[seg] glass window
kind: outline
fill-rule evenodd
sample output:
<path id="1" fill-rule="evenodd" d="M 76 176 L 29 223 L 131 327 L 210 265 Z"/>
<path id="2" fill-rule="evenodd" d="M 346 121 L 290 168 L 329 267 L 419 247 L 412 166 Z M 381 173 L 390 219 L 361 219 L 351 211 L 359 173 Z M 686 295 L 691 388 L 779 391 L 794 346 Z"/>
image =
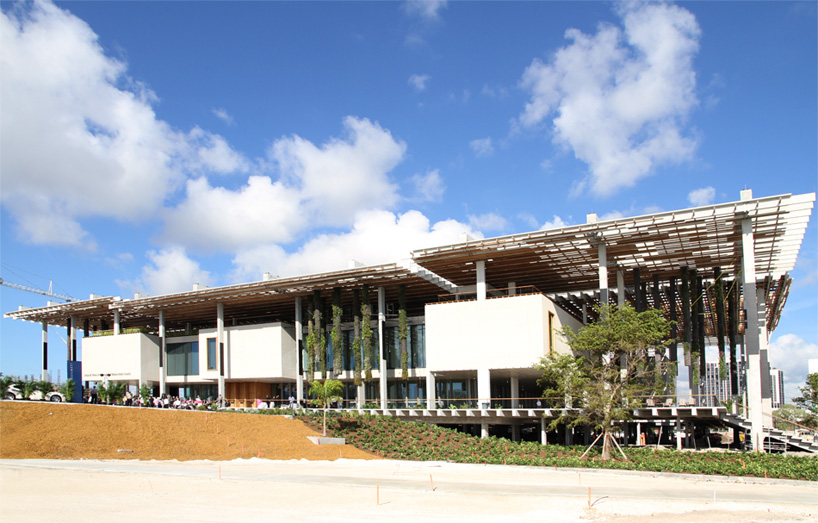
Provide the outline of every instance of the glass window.
<path id="1" fill-rule="evenodd" d="M 216 338 L 207 338 L 207 370 L 217 370 L 217 357 L 216 342 Z"/>
<path id="2" fill-rule="evenodd" d="M 401 369 L 401 364 L 400 345 L 398 337 L 398 327 L 386 327 L 384 333 L 384 342 L 386 354 L 387 366 L 388 369 Z"/>
<path id="3" fill-rule="evenodd" d="M 186 343 L 169 343 L 167 346 L 167 376 L 176 376 L 199 375 L 198 342 L 188 342 Z"/>
<path id="4" fill-rule="evenodd" d="M 409 331 L 409 354 L 410 360 L 409 364 L 411 368 L 425 368 L 425 325 L 411 325 Z"/>

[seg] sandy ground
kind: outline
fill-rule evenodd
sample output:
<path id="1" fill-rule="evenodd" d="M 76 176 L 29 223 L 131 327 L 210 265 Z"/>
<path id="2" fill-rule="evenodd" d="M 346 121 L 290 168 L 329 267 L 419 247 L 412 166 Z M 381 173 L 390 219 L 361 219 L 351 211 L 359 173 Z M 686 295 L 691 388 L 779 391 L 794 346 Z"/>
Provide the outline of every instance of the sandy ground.
<path id="1" fill-rule="evenodd" d="M 0 460 L 0 520 L 5 522 L 48 521 L 143 521 L 147 518 L 182 521 L 361 521 L 452 521 L 548 521 L 679 522 L 818 521 L 818 484 L 783 480 L 748 480 L 644 473 L 514 467 L 383 460 L 275 461 L 254 458 L 217 462 L 208 461 L 66 460 Z"/>
<path id="2" fill-rule="evenodd" d="M 726 478 L 623 471 L 561 469 L 382 460 L 347 445 L 313 445 L 306 437 L 318 435 L 299 421 L 275 416 L 253 416 L 231 413 L 186 412 L 97 406 L 1 401 L 0 406 L 0 518 L 1 522 L 56 521 L 144 521 L 150 519 L 207 522 L 264 521 L 285 519 L 291 521 L 419 521 L 544 521 L 683 522 L 818 521 L 818 483 L 746 478 Z"/>
<path id="3" fill-rule="evenodd" d="M 339 458 L 376 459 L 373 455 L 349 446 L 325 445 L 316 446 L 305 438 L 320 435 L 300 421 L 278 416 L 251 415 L 228 412 L 185 411 L 114 406 L 12 401 L 0 401 L 0 458 L 90 459 L 191 460 L 229 460 L 254 457 L 279 460 L 298 459 L 330 460 Z"/>

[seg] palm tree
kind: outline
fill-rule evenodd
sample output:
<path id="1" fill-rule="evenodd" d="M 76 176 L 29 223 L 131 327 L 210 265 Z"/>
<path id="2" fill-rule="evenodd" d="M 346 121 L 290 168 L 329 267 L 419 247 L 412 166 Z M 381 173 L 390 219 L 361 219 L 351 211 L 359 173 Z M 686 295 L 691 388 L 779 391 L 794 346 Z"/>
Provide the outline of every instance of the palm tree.
<path id="1" fill-rule="evenodd" d="M 309 391 L 310 394 L 317 397 L 311 400 L 311 404 L 323 407 L 323 436 L 327 436 L 326 423 L 326 415 L 329 404 L 334 401 L 340 401 L 343 389 L 343 385 L 339 380 L 327 379 L 322 383 L 316 380 L 312 384 Z"/>

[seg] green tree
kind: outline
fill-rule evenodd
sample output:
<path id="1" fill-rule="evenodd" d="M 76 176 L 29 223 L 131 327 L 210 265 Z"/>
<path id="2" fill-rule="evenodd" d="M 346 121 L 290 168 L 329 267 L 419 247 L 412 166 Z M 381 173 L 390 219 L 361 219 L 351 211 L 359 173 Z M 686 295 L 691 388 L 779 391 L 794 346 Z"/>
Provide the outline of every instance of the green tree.
<path id="1" fill-rule="evenodd" d="M 782 430 L 796 430 L 799 425 L 814 428 L 818 427 L 818 419 L 815 414 L 808 410 L 791 404 L 785 404 L 780 408 L 773 412 L 773 419 L 775 428 Z"/>
<path id="2" fill-rule="evenodd" d="M 575 334 L 567 325 L 561 332 L 574 353 L 570 355 L 554 353 L 542 359 L 537 366 L 544 373 L 540 383 L 544 388 L 543 397 L 558 398 L 557 403 L 564 402 L 565 409 L 549 424 L 553 430 L 560 423 L 568 426 L 589 425 L 602 433 L 603 449 L 601 459 L 609 460 L 614 443 L 612 435 L 614 424 L 631 419 L 632 409 L 640 405 L 645 397 L 652 394 L 674 393 L 670 379 L 672 362 L 654 361 L 654 354 L 663 352 L 669 343 L 670 322 L 665 319 L 660 310 L 652 309 L 639 313 L 629 306 L 620 307 L 603 305 L 597 308 L 599 320 L 583 327 Z"/>
<path id="3" fill-rule="evenodd" d="M 14 382 L 14 378 L 9 376 L 5 376 L 0 372 L 0 397 L 5 398 L 9 388 Z"/>
<path id="4" fill-rule="evenodd" d="M 804 386 L 798 388 L 802 395 L 792 399 L 795 405 L 801 408 L 809 411 L 814 414 L 818 414 L 818 373 L 813 373 L 808 375 Z"/>
<path id="5" fill-rule="evenodd" d="M 317 380 L 313 382 L 308 393 L 316 397 L 311 400 L 311 404 L 323 407 L 323 436 L 327 436 L 326 423 L 326 415 L 329 404 L 335 401 L 341 401 L 341 395 L 343 391 L 343 384 L 339 380 L 327 379 L 323 383 Z"/>
<path id="6" fill-rule="evenodd" d="M 76 383 L 74 379 L 68 378 L 64 384 L 60 387 L 60 391 L 65 397 L 67 402 L 71 402 L 74 396 L 75 392 Z"/>
<path id="7" fill-rule="evenodd" d="M 147 383 L 142 383 L 138 391 L 138 393 L 142 400 L 143 405 L 150 406 L 149 401 L 152 394 L 152 390 Z"/>

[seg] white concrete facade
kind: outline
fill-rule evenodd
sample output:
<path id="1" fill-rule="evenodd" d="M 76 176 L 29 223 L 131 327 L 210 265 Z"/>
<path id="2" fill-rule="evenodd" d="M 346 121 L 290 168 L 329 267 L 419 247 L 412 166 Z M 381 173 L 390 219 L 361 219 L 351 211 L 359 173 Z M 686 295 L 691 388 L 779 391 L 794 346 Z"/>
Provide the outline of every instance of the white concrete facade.
<path id="1" fill-rule="evenodd" d="M 147 382 L 158 383 L 160 378 L 159 359 L 159 340 L 157 336 L 135 333 L 112 336 L 95 336 L 83 338 L 82 348 L 83 352 L 83 365 L 82 372 L 84 381 L 102 381 L 102 376 L 106 376 L 109 381 L 133 381 L 141 383 Z"/>

